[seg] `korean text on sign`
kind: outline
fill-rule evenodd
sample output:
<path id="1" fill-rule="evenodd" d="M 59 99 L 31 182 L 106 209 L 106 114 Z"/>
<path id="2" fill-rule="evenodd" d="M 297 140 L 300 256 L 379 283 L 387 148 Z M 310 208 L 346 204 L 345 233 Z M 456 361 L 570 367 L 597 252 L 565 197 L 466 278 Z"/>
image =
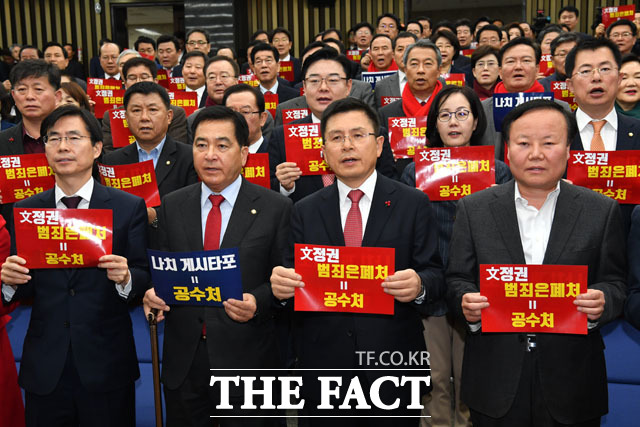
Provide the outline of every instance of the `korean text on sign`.
<path id="1" fill-rule="evenodd" d="M 152 159 L 147 161 L 130 164 L 120 165 L 106 165 L 98 164 L 98 169 L 101 179 L 102 184 L 108 187 L 117 188 L 144 199 L 147 207 L 160 206 L 160 198 Z"/>
<path id="2" fill-rule="evenodd" d="M 320 125 L 316 123 L 311 124 L 292 124 L 284 125 L 285 146 L 286 158 L 287 162 L 295 162 L 301 170 L 303 175 L 320 175 L 332 172 L 320 154 L 323 144 L 322 138 L 320 134 Z"/>
<path id="3" fill-rule="evenodd" d="M 243 177 L 248 181 L 266 188 L 270 188 L 270 180 L 269 157 L 268 153 L 250 153 L 248 156 L 247 161 L 242 170 Z"/>
<path id="4" fill-rule="evenodd" d="M 578 311 L 574 301 L 578 295 L 587 291 L 588 270 L 587 266 L 560 265 L 488 265 L 482 264 L 479 269 L 480 279 L 480 293 L 488 299 L 490 306 L 481 311 L 482 332 L 563 333 L 568 334 L 587 334 L 587 315 Z"/>
<path id="5" fill-rule="evenodd" d="M 28 268 L 69 268 L 92 267 L 97 266 L 99 257 L 112 253 L 112 210 L 102 209 L 40 209 L 14 208 L 14 219 L 16 238 L 17 254 L 26 259 Z"/>
<path id="6" fill-rule="evenodd" d="M 435 148 L 418 150 L 415 156 L 416 187 L 424 192 L 434 201 L 457 200 L 467 195 L 485 189 L 495 183 L 495 162 L 493 146 L 474 146 L 469 147 Z"/>
<path id="7" fill-rule="evenodd" d="M 25 199 L 49 189 L 53 187 L 55 182 L 52 171 L 44 154 L 24 154 L 26 155 L 4 156 L 0 156 L 0 194 L 2 194 L 2 202 L 6 204 Z"/>
<path id="8" fill-rule="evenodd" d="M 388 119 L 389 139 L 391 148 L 396 159 L 403 158 L 412 158 L 415 154 L 417 149 L 421 149 L 427 147 L 426 128 L 427 116 L 423 117 L 394 117 Z"/>
<path id="9" fill-rule="evenodd" d="M 169 305 L 185 305 L 222 306 L 222 302 L 230 298 L 242 300 L 243 296 L 242 281 L 239 259 L 239 253 L 237 247 L 212 251 L 184 252 L 177 253 L 157 251 L 149 249 L 148 254 L 152 280 L 156 294 Z"/>
<path id="10" fill-rule="evenodd" d="M 635 5 L 631 4 L 631 5 L 614 6 L 610 7 L 606 7 L 602 9 L 602 22 L 607 29 L 612 23 L 621 19 L 626 19 L 630 21 L 633 21 L 635 14 Z"/>
<path id="11" fill-rule="evenodd" d="M 391 248 L 341 247 L 295 244 L 295 271 L 302 276 L 302 280 L 305 284 L 305 288 L 296 288 L 294 308 L 297 311 L 317 311 L 388 314 L 394 314 L 394 298 L 384 292 L 381 285 L 385 278 L 395 273 L 395 250 Z"/>
<path id="12" fill-rule="evenodd" d="M 111 127 L 113 148 L 118 148 L 127 146 L 135 142 L 135 137 L 131 133 L 128 126 L 128 123 L 125 117 L 125 110 L 121 108 L 111 110 L 109 115 Z"/>
<path id="13" fill-rule="evenodd" d="M 619 151 L 598 152 L 584 151 L 571 151 L 571 155 L 568 163 L 567 178 L 575 184 L 588 188 L 614 199 L 623 204 L 640 204 L 640 154 L 635 150 L 621 150 Z"/>

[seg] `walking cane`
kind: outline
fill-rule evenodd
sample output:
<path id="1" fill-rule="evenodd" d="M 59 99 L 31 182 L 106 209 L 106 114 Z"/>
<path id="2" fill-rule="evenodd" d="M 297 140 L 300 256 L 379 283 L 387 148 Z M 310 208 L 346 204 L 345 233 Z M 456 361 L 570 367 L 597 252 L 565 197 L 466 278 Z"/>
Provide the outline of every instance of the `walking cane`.
<path id="1" fill-rule="evenodd" d="M 152 365 L 153 374 L 154 396 L 156 423 L 156 427 L 163 427 L 162 409 L 162 405 L 160 383 L 159 354 L 158 348 L 157 325 L 156 317 L 158 312 L 158 309 L 152 309 L 148 315 L 148 321 L 150 330 Z"/>

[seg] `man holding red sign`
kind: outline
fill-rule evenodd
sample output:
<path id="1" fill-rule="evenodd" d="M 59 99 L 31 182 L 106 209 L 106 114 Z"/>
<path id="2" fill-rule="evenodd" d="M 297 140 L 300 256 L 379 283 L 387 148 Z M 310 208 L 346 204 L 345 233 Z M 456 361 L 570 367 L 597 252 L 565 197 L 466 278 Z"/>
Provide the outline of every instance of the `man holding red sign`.
<path id="1" fill-rule="evenodd" d="M 574 117 L 553 101 L 535 100 L 520 105 L 507 114 L 503 122 L 503 130 L 508 146 L 508 157 L 514 181 L 467 196 L 459 201 L 452 235 L 448 268 L 446 274 L 450 306 L 459 318 L 467 322 L 470 332 L 466 338 L 462 380 L 462 400 L 470 407 L 473 424 L 482 426 L 561 425 L 599 426 L 601 416 L 607 413 L 607 386 L 602 339 L 598 328 L 621 313 L 626 292 L 625 238 L 620 213 L 616 202 L 589 190 L 568 184 L 562 180 L 569 156 L 569 146 L 576 132 Z M 479 285 L 479 267 L 483 264 L 533 264 L 584 265 L 588 267 L 588 291 L 576 294 L 574 309 L 583 314 L 590 333 L 584 335 L 510 333 L 489 334 L 481 330 L 482 312 L 492 306 Z M 529 300 L 529 312 L 545 301 Z"/>
<path id="2" fill-rule="evenodd" d="M 39 425 L 54 421 L 60 425 L 135 425 L 134 382 L 139 376 L 138 366 L 127 302 L 143 295 L 148 285 L 149 277 L 146 255 L 146 213 L 143 199 L 98 184 L 92 178 L 93 161 L 99 156 L 102 144 L 99 124 L 88 111 L 70 105 L 56 109 L 42 124 L 47 158 L 56 178 L 56 187 L 16 204 L 19 208 L 100 209 L 112 211 L 112 253 L 100 257 L 97 266 L 88 268 L 30 269 L 28 261 L 18 255 L 8 257 L 1 270 L 3 301 L 8 302 L 32 298 L 34 302 L 21 365 L 19 382 L 26 392 L 26 417 L 28 425 Z M 12 245 L 15 251 L 17 237 L 14 233 Z"/>
<path id="3" fill-rule="evenodd" d="M 369 383 L 381 375 L 365 362 L 356 362 L 357 351 L 368 350 L 377 356 L 386 351 L 397 351 L 405 355 L 425 350 L 420 313 L 425 303 L 441 298 L 444 293 L 440 258 L 437 252 L 437 229 L 428 199 L 425 195 L 376 172 L 376 161 L 381 152 L 384 139 L 375 132 L 379 127 L 377 115 L 370 107 L 358 100 L 348 97 L 331 104 L 323 114 L 322 125 L 324 158 L 336 174 L 337 182 L 296 203 L 292 216 L 292 237 L 284 266 L 275 268 L 271 277 L 273 294 L 286 306 L 291 306 L 296 289 L 319 285 L 306 280 L 294 270 L 293 243 L 338 246 L 385 247 L 395 248 L 395 272 L 379 282 L 385 293 L 394 298 L 394 315 L 368 314 L 294 312 L 296 351 L 301 368 L 318 368 L 365 369 L 358 377 Z M 406 407 L 408 395 L 404 388 L 382 392 L 382 401 L 391 402 L 400 399 L 400 409 L 385 414 L 419 415 L 419 411 L 409 411 Z M 308 400 L 304 407 L 313 411 L 319 398 L 312 386 L 303 388 L 303 397 Z M 398 418 L 393 421 L 394 426 L 418 426 L 418 418 Z M 353 425 L 351 420 L 342 421 L 333 419 L 331 426 Z M 326 420 L 312 419 L 310 425 L 326 425 Z M 308 374 L 303 381 L 313 384 L 315 376 Z M 381 425 L 370 419 L 366 425 Z M 382 425 L 389 425 L 386 419 Z M 426 364 L 416 368 L 426 368 Z"/>

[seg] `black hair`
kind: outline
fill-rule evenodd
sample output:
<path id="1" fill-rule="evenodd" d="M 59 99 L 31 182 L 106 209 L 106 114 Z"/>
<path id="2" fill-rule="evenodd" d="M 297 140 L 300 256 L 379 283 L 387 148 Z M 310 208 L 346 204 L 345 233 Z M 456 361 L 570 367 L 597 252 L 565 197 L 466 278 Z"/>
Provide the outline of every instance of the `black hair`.
<path id="1" fill-rule="evenodd" d="M 475 68 L 477 62 L 486 56 L 490 55 L 494 55 L 498 61 L 499 55 L 499 50 L 489 45 L 483 45 L 474 50 L 471 56 L 471 68 Z"/>
<path id="2" fill-rule="evenodd" d="M 434 25 L 433 29 L 437 29 L 436 30 L 444 28 L 449 29 L 455 36 L 456 30 L 456 29 L 454 25 L 451 21 L 447 20 L 441 20 Z"/>
<path id="3" fill-rule="evenodd" d="M 473 26 L 473 30 L 475 34 L 478 24 L 480 24 L 482 22 L 486 22 L 490 25 L 493 25 L 491 20 L 489 17 L 485 16 L 481 16 L 474 21 Z"/>
<path id="4" fill-rule="evenodd" d="M 206 64 L 207 56 L 204 52 L 197 50 L 192 50 L 194 51 L 187 52 L 183 55 L 182 60 L 183 65 L 185 63 L 187 59 L 194 57 L 201 57 Z"/>
<path id="5" fill-rule="evenodd" d="M 323 32 L 323 38 L 330 33 L 335 32 L 338 36 L 338 40 L 342 42 L 343 38 L 342 32 L 338 29 L 334 27 L 331 27 Z"/>
<path id="6" fill-rule="evenodd" d="M 176 51 L 180 51 L 180 46 L 178 38 L 172 35 L 166 35 L 166 34 L 158 37 L 156 41 L 156 45 L 159 47 L 160 44 L 169 42 L 173 43 Z"/>
<path id="7" fill-rule="evenodd" d="M 165 88 L 154 82 L 139 82 L 129 87 L 126 91 L 124 95 L 123 104 L 126 111 L 131 98 L 135 94 L 149 95 L 150 94 L 158 94 L 161 98 L 165 106 L 169 111 L 171 105 L 169 96 Z"/>
<path id="8" fill-rule="evenodd" d="M 502 66 L 502 61 L 503 57 L 508 50 L 516 46 L 521 45 L 525 45 L 531 47 L 534 51 L 535 58 L 536 64 L 539 64 L 541 57 L 541 50 L 539 45 L 528 38 L 524 37 L 517 37 L 506 44 L 499 50 L 498 59 L 500 66 Z"/>
<path id="9" fill-rule="evenodd" d="M 230 58 L 226 56 L 217 55 L 213 57 L 208 58 L 203 69 L 206 78 L 207 70 L 212 63 L 219 62 L 223 61 L 229 63 L 232 67 L 234 71 L 234 77 L 237 78 L 240 72 L 237 62 Z"/>
<path id="10" fill-rule="evenodd" d="M 149 71 L 152 75 L 155 80 L 157 76 L 157 67 L 155 62 L 147 58 L 139 57 L 135 57 L 130 59 L 123 65 L 122 72 L 122 76 L 123 80 L 126 80 L 126 76 L 128 75 L 128 71 L 133 67 L 141 66 L 145 66 Z"/>
<path id="11" fill-rule="evenodd" d="M 67 51 L 64 49 L 63 45 L 57 42 L 51 41 L 47 43 L 46 43 L 43 48 L 43 53 L 50 47 L 59 47 L 61 50 L 65 59 L 68 59 Z"/>
<path id="12" fill-rule="evenodd" d="M 223 47 L 218 48 L 216 52 L 216 55 L 219 55 L 220 50 L 225 49 L 229 49 L 231 52 L 233 56 L 233 58 L 231 59 L 237 60 L 237 54 L 234 48 L 232 47 L 227 46 L 223 46 Z"/>
<path id="13" fill-rule="evenodd" d="M 391 13 L 385 13 L 377 17 L 376 23 L 376 27 L 379 26 L 381 20 L 386 17 L 394 20 L 396 25 L 396 28 L 399 32 L 401 29 L 401 22 L 400 20 L 395 14 Z"/>
<path id="14" fill-rule="evenodd" d="M 368 22 L 360 22 L 353 27 L 354 33 L 355 33 L 362 28 L 366 28 L 369 29 L 371 34 L 373 35 L 375 32 L 375 30 L 372 25 Z"/>
<path id="15" fill-rule="evenodd" d="M 392 50 L 395 50 L 397 40 L 403 38 L 411 38 L 415 41 L 414 42 L 418 41 L 418 37 L 414 34 L 410 32 L 406 31 L 401 31 L 393 41 L 392 39 Z"/>
<path id="16" fill-rule="evenodd" d="M 332 38 L 328 38 L 323 40 L 323 42 L 329 47 L 333 47 L 329 45 L 329 43 L 333 43 L 338 45 L 339 51 L 339 53 L 343 54 L 347 51 L 346 50 L 344 45 L 340 40 Z"/>
<path id="17" fill-rule="evenodd" d="M 636 37 L 637 33 L 637 29 L 635 25 L 632 21 L 625 19 L 621 19 L 619 20 L 614 22 L 607 28 L 606 33 L 607 38 L 609 38 L 612 31 L 615 27 L 624 25 L 630 27 L 631 32 L 634 38 Z"/>
<path id="18" fill-rule="evenodd" d="M 325 135 L 327 123 L 328 123 L 329 119 L 338 114 L 356 111 L 361 111 L 367 116 L 373 128 L 373 132 L 377 135 L 380 129 L 380 125 L 378 115 L 370 106 L 359 99 L 348 96 L 344 98 L 333 102 L 326 108 L 322 116 L 321 123 L 321 135 Z"/>
<path id="19" fill-rule="evenodd" d="M 156 42 L 152 38 L 145 36 L 141 36 L 134 42 L 134 46 L 135 50 L 139 50 L 139 47 L 140 43 L 152 44 L 154 50 L 156 50 Z"/>
<path id="20" fill-rule="evenodd" d="M 562 14 L 562 13 L 567 12 L 573 13 L 577 16 L 575 17 L 579 17 L 579 10 L 574 6 L 568 5 L 563 7 L 558 11 L 558 17 L 559 19 Z"/>
<path id="21" fill-rule="evenodd" d="M 486 31 L 493 31 L 497 33 L 500 40 L 502 37 L 502 30 L 498 27 L 492 24 L 491 24 L 483 26 L 479 29 L 476 35 L 476 39 L 479 43 L 481 35 L 481 34 Z"/>
<path id="22" fill-rule="evenodd" d="M 301 74 L 303 80 L 305 79 L 309 68 L 316 62 L 323 60 L 329 60 L 334 61 L 340 64 L 344 72 L 347 79 L 350 79 L 351 64 L 349 60 L 346 56 L 340 54 L 330 47 L 325 47 L 315 52 L 308 57 L 306 59 L 302 67 Z"/>
<path id="23" fill-rule="evenodd" d="M 266 34 L 269 39 L 269 33 L 266 31 L 262 29 L 260 29 L 256 31 L 251 35 L 251 41 L 256 41 L 256 38 L 262 34 Z"/>
<path id="24" fill-rule="evenodd" d="M 410 24 L 415 24 L 419 26 L 421 35 L 424 30 L 424 29 L 422 25 L 419 21 L 414 19 L 407 22 L 405 26 L 405 31 L 403 32 L 407 32 L 407 30 L 406 30 Z"/>
<path id="25" fill-rule="evenodd" d="M 35 49 L 37 52 L 38 58 L 43 59 L 43 52 L 39 49 L 36 47 L 32 45 L 26 45 L 22 46 L 19 52 L 19 58 L 21 58 L 22 54 L 23 51 L 27 49 Z"/>
<path id="26" fill-rule="evenodd" d="M 470 138 L 470 145 L 481 145 L 482 136 L 487 126 L 487 120 L 480 100 L 477 94 L 470 88 L 466 86 L 448 85 L 437 93 L 430 107 L 427 117 L 427 136 L 430 147 L 443 147 L 444 145 L 437 129 L 437 125 L 438 111 L 443 103 L 452 95 L 456 93 L 460 93 L 466 98 L 470 105 L 473 118 L 477 120 L 477 125 Z"/>
<path id="27" fill-rule="evenodd" d="M 303 61 L 305 56 L 309 51 L 319 47 L 319 48 L 323 48 L 328 47 L 323 41 L 316 41 L 309 43 L 303 50 L 300 57 Z"/>
<path id="28" fill-rule="evenodd" d="M 245 146 L 249 146 L 249 131 L 247 123 L 243 115 L 232 110 L 225 106 L 218 105 L 202 109 L 195 118 L 192 124 L 192 132 L 194 136 L 194 144 L 195 140 L 196 130 L 200 123 L 211 121 L 227 121 L 233 123 L 235 132 L 236 139 L 241 147 Z"/>
<path id="29" fill-rule="evenodd" d="M 41 59 L 35 60 L 25 60 L 19 62 L 11 69 L 9 79 L 11 83 L 11 86 L 15 88 L 21 81 L 27 78 L 34 78 L 47 77 L 49 83 L 56 92 L 60 87 L 60 81 L 61 77 L 60 70 L 54 65 L 48 63 Z"/>
<path id="30" fill-rule="evenodd" d="M 98 142 L 103 140 L 103 136 L 101 127 L 98 121 L 91 112 L 83 108 L 80 108 L 74 105 L 66 105 L 55 109 L 42 121 L 40 129 L 40 135 L 46 136 L 49 130 L 61 119 L 65 117 L 80 117 L 84 122 L 90 137 L 92 145 L 94 145 Z"/>
<path id="31" fill-rule="evenodd" d="M 445 30 L 445 31 L 440 30 L 433 34 L 430 38 L 435 44 L 438 38 L 442 37 L 448 40 L 453 47 L 454 53 L 451 59 L 454 60 L 458 58 L 460 50 L 460 45 L 456 35 L 452 33 Z"/>
<path id="32" fill-rule="evenodd" d="M 241 93 L 245 92 L 250 93 L 255 97 L 256 105 L 260 113 L 265 112 L 265 103 L 264 96 L 260 90 L 249 85 L 241 83 L 229 87 L 225 90 L 221 105 L 226 105 L 226 102 L 229 96 L 237 93 Z"/>
<path id="33" fill-rule="evenodd" d="M 577 125 L 576 120 L 573 114 L 567 111 L 559 104 L 551 100 L 540 99 L 536 99 L 521 104 L 510 111 L 503 120 L 502 125 L 502 134 L 504 142 L 509 143 L 509 135 L 510 129 L 514 122 L 525 114 L 537 110 L 553 110 L 561 113 L 565 119 L 567 130 L 567 139 L 566 144 L 570 146 L 577 132 Z"/>
<path id="34" fill-rule="evenodd" d="M 255 57 L 257 52 L 266 51 L 270 51 L 273 55 L 276 62 L 279 62 L 280 58 L 280 56 L 278 50 L 273 46 L 269 44 L 265 43 L 260 43 L 253 48 L 251 52 L 251 62 L 254 63 L 255 61 Z"/>
<path id="35" fill-rule="evenodd" d="M 551 42 L 550 47 L 550 51 L 553 56 L 556 50 L 559 45 L 568 42 L 574 42 L 578 43 L 582 39 L 582 35 L 577 32 L 563 32 Z"/>
<path id="36" fill-rule="evenodd" d="M 607 48 L 611 51 L 618 69 L 620 68 L 622 57 L 618 47 L 612 40 L 605 38 L 600 38 L 588 37 L 581 40 L 568 54 L 565 61 L 565 72 L 567 76 L 572 77 L 575 66 L 575 61 L 578 53 L 582 51 L 594 51 L 600 48 Z"/>
<path id="37" fill-rule="evenodd" d="M 380 33 L 382 34 L 375 34 L 371 40 L 370 45 L 371 46 L 376 39 L 381 38 L 388 38 L 391 43 L 393 47 L 393 40 L 386 34 Z"/>
<path id="38" fill-rule="evenodd" d="M 540 44 L 541 44 L 545 36 L 550 33 L 555 32 L 561 35 L 564 31 L 560 25 L 552 24 L 546 26 L 537 34 L 536 41 Z"/>
<path id="39" fill-rule="evenodd" d="M 189 41 L 188 40 L 191 34 L 196 33 L 200 33 L 204 35 L 205 37 L 206 42 L 209 43 L 210 41 L 209 33 L 204 30 L 199 28 L 194 28 L 196 29 L 191 29 L 191 30 L 187 32 L 185 41 Z"/>
<path id="40" fill-rule="evenodd" d="M 473 31 L 472 24 L 470 20 L 466 18 L 464 18 L 457 20 L 454 24 L 455 29 L 457 30 L 457 28 L 461 26 L 468 26 L 471 32 Z"/>
<path id="41" fill-rule="evenodd" d="M 278 27 L 272 31 L 269 35 L 269 42 L 272 43 L 274 37 L 277 33 L 281 33 L 285 34 L 288 38 L 291 43 L 293 41 L 292 36 L 289 30 L 283 27 Z"/>
<path id="42" fill-rule="evenodd" d="M 506 27 L 507 35 L 509 32 L 509 30 L 514 29 L 514 28 L 519 30 L 519 37 L 523 37 L 525 36 L 524 31 L 520 26 L 520 23 L 518 22 L 513 22 L 509 24 Z"/>

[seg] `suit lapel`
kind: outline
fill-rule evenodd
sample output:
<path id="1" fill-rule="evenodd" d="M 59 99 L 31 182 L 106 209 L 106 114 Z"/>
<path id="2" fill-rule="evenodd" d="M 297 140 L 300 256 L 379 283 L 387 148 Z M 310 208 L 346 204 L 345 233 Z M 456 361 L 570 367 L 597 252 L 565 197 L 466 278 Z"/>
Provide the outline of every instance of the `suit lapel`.
<path id="1" fill-rule="evenodd" d="M 202 232 L 203 228 L 201 216 L 201 204 L 200 200 L 201 196 L 201 183 L 192 185 L 183 205 L 181 207 L 181 218 L 180 222 L 184 228 L 185 235 L 190 236 L 194 236 L 196 244 L 194 250 L 201 251 L 203 250 Z"/>
<path id="2" fill-rule="evenodd" d="M 499 187 L 496 195 L 496 199 L 490 204 L 490 208 L 493 214 L 495 222 L 504 243 L 512 257 L 514 264 L 524 264 L 525 260 L 521 240 L 515 207 L 514 197 L 515 185 L 515 180 L 511 180 L 510 182 Z"/>
<path id="3" fill-rule="evenodd" d="M 89 205 L 89 209 L 111 209 L 109 202 L 111 198 L 108 192 L 105 187 L 98 183 L 99 182 L 94 181 L 94 186 L 91 198 Z"/>
<path id="4" fill-rule="evenodd" d="M 260 197 L 258 193 L 249 185 L 247 181 L 243 178 L 239 192 L 235 203 L 224 235 L 222 241 L 221 248 L 239 247 L 247 231 L 249 230 L 256 218 L 260 213 L 261 207 L 258 201 Z"/>
<path id="5" fill-rule="evenodd" d="M 319 213 L 329 237 L 331 245 L 340 246 L 345 246 L 344 234 L 342 229 L 339 202 L 338 188 L 336 183 L 334 183 L 326 190 L 322 190 L 321 196 L 325 201 L 319 208 Z"/>
<path id="6" fill-rule="evenodd" d="M 385 177 L 378 173 L 376 184 L 365 231 L 363 236 L 362 245 L 370 247 L 375 246 L 388 221 L 399 202 L 395 196 L 395 188 L 387 182 Z"/>
<path id="7" fill-rule="evenodd" d="M 19 155 L 24 154 L 23 137 L 23 125 L 21 121 L 16 125 L 9 129 L 13 131 L 9 136 L 8 140 L 8 144 L 10 155 Z"/>
<path id="8" fill-rule="evenodd" d="M 625 118 L 622 114 L 618 114 L 618 126 L 616 146 L 616 151 L 621 150 L 628 150 L 637 149 L 634 143 L 634 139 L 639 137 L 640 135 L 636 136 L 634 132 L 633 133 L 635 127 L 633 124 L 628 122 L 626 116 Z"/>
<path id="9" fill-rule="evenodd" d="M 573 186 L 565 183 L 561 181 L 560 193 L 559 193 L 551 229 L 543 262 L 543 264 L 555 264 L 562 253 L 566 244 L 570 239 L 576 225 L 581 211 L 583 207 L 579 197 L 579 193 L 575 192 Z"/>
<path id="10" fill-rule="evenodd" d="M 162 151 L 159 156 L 155 170 L 156 175 L 157 185 L 160 186 L 160 185 L 168 175 L 172 168 L 174 167 L 177 149 L 175 141 L 167 135 Z"/>

